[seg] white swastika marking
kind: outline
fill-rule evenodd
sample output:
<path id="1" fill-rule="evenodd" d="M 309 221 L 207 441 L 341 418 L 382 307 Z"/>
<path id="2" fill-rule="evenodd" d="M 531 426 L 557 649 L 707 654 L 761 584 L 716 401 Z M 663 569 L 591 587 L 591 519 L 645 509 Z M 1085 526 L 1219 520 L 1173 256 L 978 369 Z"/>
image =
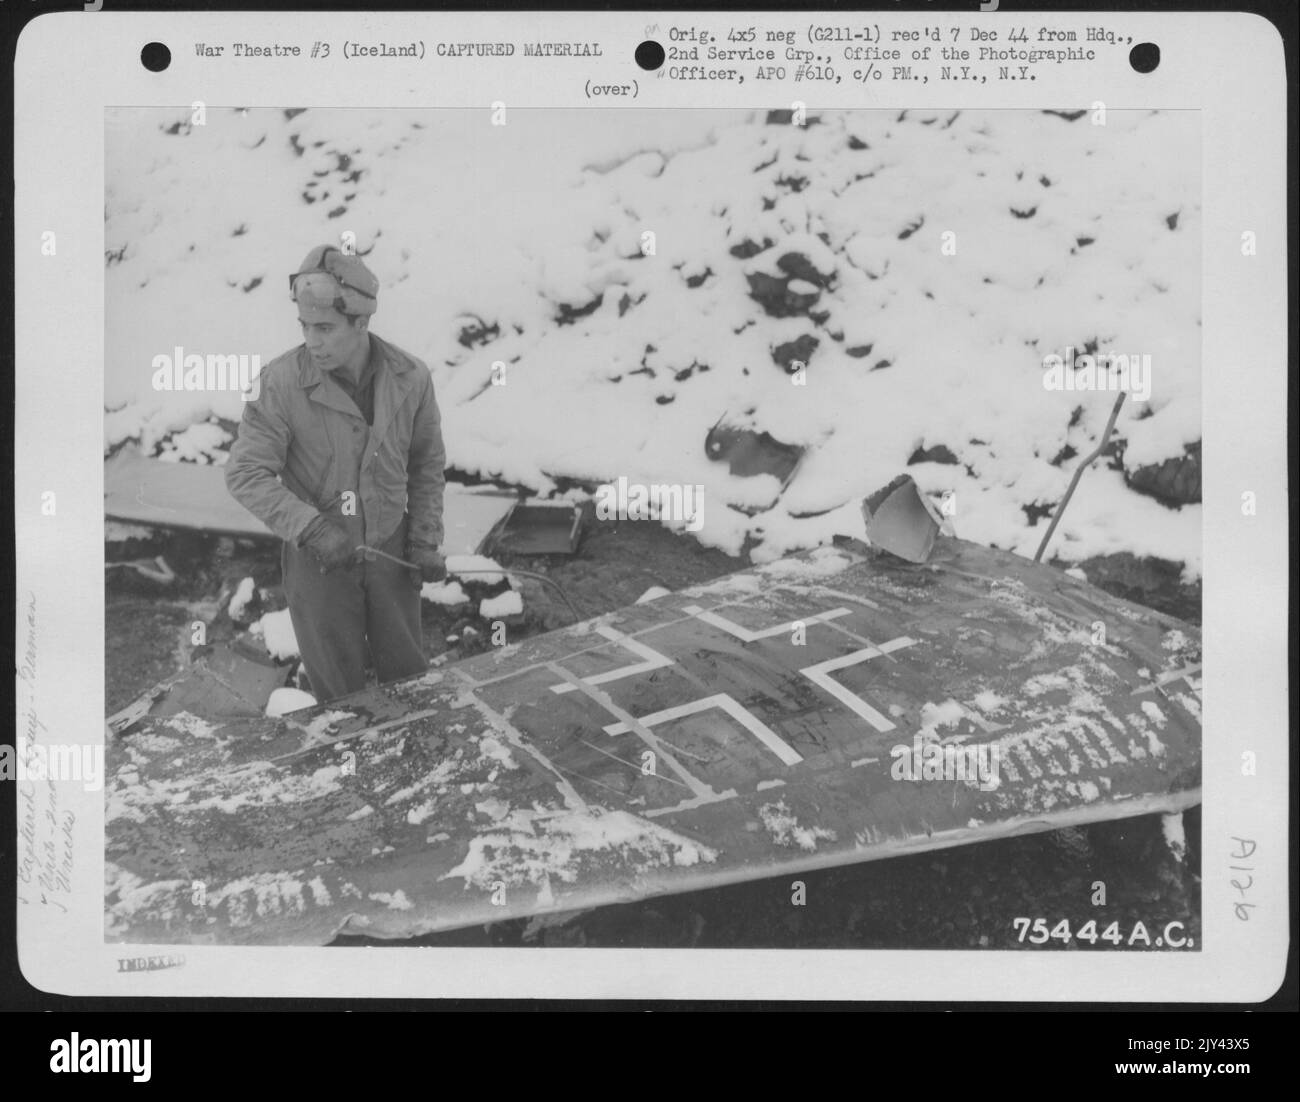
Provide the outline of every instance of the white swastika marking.
<path id="1" fill-rule="evenodd" d="M 692 605 L 684 608 L 683 611 L 701 621 L 728 633 L 744 642 L 751 642 L 767 638 L 788 634 L 794 630 L 797 623 L 807 625 L 850 615 L 850 609 L 838 608 L 760 630 L 749 629 L 713 612 L 703 610 L 700 606 Z"/>
<path id="2" fill-rule="evenodd" d="M 728 694 L 716 694 L 695 701 L 661 710 L 638 718 L 638 722 L 645 726 L 650 727 L 714 708 L 721 709 L 747 729 L 787 765 L 797 764 L 804 759 L 796 751 L 748 710 Z M 630 729 L 626 723 L 616 723 L 603 728 L 607 734 L 616 735 L 627 733 Z"/>
<path id="3" fill-rule="evenodd" d="M 915 644 L 915 640 L 908 637 L 900 637 L 884 643 L 877 647 L 868 647 L 844 656 L 801 669 L 800 673 L 835 697 L 879 731 L 883 732 L 895 729 L 895 724 L 861 698 L 833 680 L 828 674 Z"/>
<path id="4" fill-rule="evenodd" d="M 634 676 L 674 664 L 674 660 L 655 651 L 646 645 L 606 625 L 599 625 L 595 630 L 602 635 L 642 658 L 643 661 L 580 679 L 587 684 L 595 685 Z M 558 694 L 574 691 L 576 687 L 567 681 L 550 687 L 551 691 Z"/>

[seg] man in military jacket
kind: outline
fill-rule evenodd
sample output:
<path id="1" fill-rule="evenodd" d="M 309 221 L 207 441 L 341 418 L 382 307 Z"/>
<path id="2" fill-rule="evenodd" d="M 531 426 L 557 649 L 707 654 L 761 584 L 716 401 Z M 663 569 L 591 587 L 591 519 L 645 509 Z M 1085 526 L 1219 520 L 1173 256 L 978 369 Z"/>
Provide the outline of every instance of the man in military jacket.
<path id="1" fill-rule="evenodd" d="M 431 376 L 424 363 L 369 331 L 369 319 L 377 309 L 378 281 L 361 259 L 328 245 L 313 249 L 289 280 L 305 342 L 269 363 L 261 372 L 258 398 L 248 403 L 225 472 L 228 491 L 282 539 L 283 581 L 295 634 L 314 694 L 323 702 L 364 688 L 367 663 L 382 683 L 426 671 L 420 619 L 420 585 L 446 577 L 442 554 L 445 451 Z M 415 571 L 365 551 L 374 548 L 414 563 Z"/>

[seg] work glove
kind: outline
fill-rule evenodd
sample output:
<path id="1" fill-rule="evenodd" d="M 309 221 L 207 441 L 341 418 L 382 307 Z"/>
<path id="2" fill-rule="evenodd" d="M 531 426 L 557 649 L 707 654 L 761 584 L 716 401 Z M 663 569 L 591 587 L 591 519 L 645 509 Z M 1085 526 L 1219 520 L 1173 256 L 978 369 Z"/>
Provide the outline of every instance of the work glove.
<path id="1" fill-rule="evenodd" d="M 345 526 L 337 521 L 324 517 L 317 517 L 303 533 L 302 542 L 314 554 L 320 565 L 321 572 L 326 573 L 351 565 L 355 557 L 355 546 Z"/>
<path id="2" fill-rule="evenodd" d="M 405 558 L 419 569 L 411 571 L 412 581 L 416 584 L 422 582 L 436 582 L 445 579 L 447 575 L 445 560 L 436 548 L 425 546 L 413 546 L 407 548 Z"/>

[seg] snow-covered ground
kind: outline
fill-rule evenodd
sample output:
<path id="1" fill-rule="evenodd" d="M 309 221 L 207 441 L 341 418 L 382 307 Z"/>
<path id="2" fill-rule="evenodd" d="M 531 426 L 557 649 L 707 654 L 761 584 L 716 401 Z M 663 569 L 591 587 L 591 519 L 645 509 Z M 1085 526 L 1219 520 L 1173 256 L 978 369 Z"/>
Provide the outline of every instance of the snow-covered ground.
<path id="1" fill-rule="evenodd" d="M 907 468 L 927 492 L 953 491 L 958 535 L 1032 555 L 1045 528 L 1025 512 L 1060 500 L 1078 457 L 1095 447 L 1116 395 L 1044 390 L 1044 357 L 1088 349 L 1151 356 L 1151 400 L 1127 400 L 1117 423 L 1128 470 L 1178 456 L 1200 437 L 1200 142 L 1195 114 L 1109 111 L 1104 125 L 1042 112 L 827 112 L 805 127 L 768 123 L 762 113 L 637 111 L 515 112 L 507 127 L 491 127 L 483 112 L 208 110 L 205 126 L 190 125 L 188 112 L 109 111 L 106 135 L 106 448 L 132 437 L 169 459 L 220 462 L 224 436 L 208 417 L 239 418 L 239 394 L 154 390 L 154 356 L 184 353 L 277 356 L 301 341 L 286 279 L 311 246 L 350 231 L 383 285 L 372 329 L 427 361 L 434 375 L 451 465 L 549 493 L 559 478 L 705 486 L 701 542 L 737 552 L 750 536 L 756 561 L 863 531 L 858 501 Z M 1051 549 L 1069 561 L 1118 550 L 1182 561 L 1192 577 L 1201 569 L 1201 506 L 1171 509 L 1126 487 L 1121 473 L 1099 463 L 1084 476 Z M 773 477 L 739 478 L 705 455 L 705 434 L 721 417 L 808 450 L 784 492 Z M 906 464 L 916 451 L 941 445 L 958 461 Z M 800 386 L 782 364 L 795 348 L 808 366 Z"/>

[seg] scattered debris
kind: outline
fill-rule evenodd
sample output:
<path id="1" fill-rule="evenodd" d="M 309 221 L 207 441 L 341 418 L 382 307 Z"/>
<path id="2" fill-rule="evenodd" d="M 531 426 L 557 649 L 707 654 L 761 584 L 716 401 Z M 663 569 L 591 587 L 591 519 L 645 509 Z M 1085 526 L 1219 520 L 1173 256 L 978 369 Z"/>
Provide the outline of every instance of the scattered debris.
<path id="1" fill-rule="evenodd" d="M 231 620 L 241 623 L 247 622 L 246 615 L 248 606 L 256 597 L 255 579 L 250 576 L 245 576 L 242 580 L 229 601 L 227 611 Z"/>
<path id="2" fill-rule="evenodd" d="M 171 716 L 181 712 L 210 719 L 233 717 L 262 716 L 273 692 L 284 685 L 289 673 L 287 668 L 274 665 L 240 652 L 238 645 L 221 645 L 199 647 L 191 665 L 146 694 L 110 721 L 110 728 L 124 730 L 144 715 Z"/>
<path id="3" fill-rule="evenodd" d="M 926 497 L 922 495 L 911 476 L 905 474 L 898 477 L 863 501 L 862 506 L 868 540 L 874 546 L 913 563 L 923 563 L 928 560 L 936 538 L 943 526 L 943 520 Z"/>
<path id="4" fill-rule="evenodd" d="M 479 606 L 479 616 L 486 620 L 490 620 L 520 615 L 523 611 L 523 602 L 522 597 L 517 591 L 508 590 L 496 596 L 482 599 Z"/>
<path id="5" fill-rule="evenodd" d="M 454 606 L 467 603 L 469 599 L 459 581 L 449 581 L 425 583 L 421 590 L 422 599 L 444 606 Z"/>
<path id="6" fill-rule="evenodd" d="M 572 554 L 578 549 L 585 511 L 581 505 L 570 502 L 538 502 L 516 503 L 486 538 L 483 545 L 490 553 L 525 554 Z"/>
<path id="7" fill-rule="evenodd" d="M 162 556 L 158 556 L 150 559 L 142 559 L 117 562 L 110 562 L 105 564 L 105 570 L 120 569 L 129 569 L 134 571 L 151 581 L 163 585 L 170 585 L 177 579 L 175 574 Z"/>
<path id="8" fill-rule="evenodd" d="M 269 654 L 276 659 L 281 660 L 298 657 L 300 653 L 289 610 L 284 609 L 275 612 L 267 613 L 250 628 L 251 633 L 261 639 Z"/>

